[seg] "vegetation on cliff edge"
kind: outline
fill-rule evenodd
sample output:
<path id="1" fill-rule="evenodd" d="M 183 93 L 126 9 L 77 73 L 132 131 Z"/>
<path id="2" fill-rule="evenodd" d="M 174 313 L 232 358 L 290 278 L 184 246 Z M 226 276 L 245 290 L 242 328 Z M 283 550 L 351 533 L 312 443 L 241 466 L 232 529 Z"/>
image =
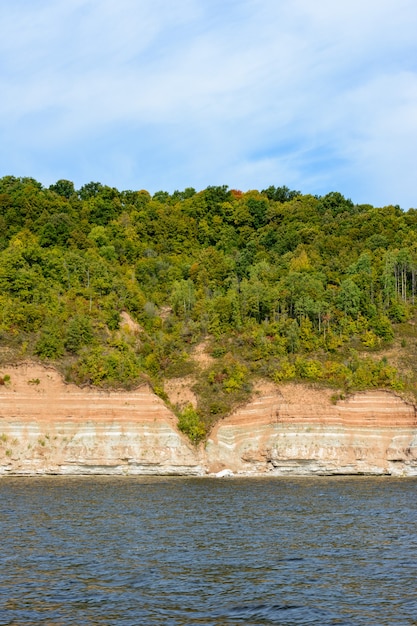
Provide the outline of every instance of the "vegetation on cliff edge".
<path id="1" fill-rule="evenodd" d="M 197 192 L 192 188 L 173 192 L 120 191 L 93 181 L 76 190 L 71 181 L 61 180 L 47 189 L 34 179 L 9 176 L 0 179 L 0 365 L 32 358 L 55 364 L 69 381 L 106 387 L 132 387 L 147 379 L 165 400 L 164 384 L 170 379 L 187 376 L 193 381 L 198 407 L 176 407 L 180 427 L 196 442 L 204 438 L 212 424 L 250 396 L 254 379 L 261 377 L 278 382 L 299 380 L 334 388 L 337 393 L 379 387 L 415 395 L 417 378 L 416 284 L 417 266 L 417 209 L 402 210 L 397 206 L 356 205 L 336 191 L 319 198 L 280 187 L 242 193 L 220 185 Z M 195 349 L 204 340 L 209 359 L 203 364 L 192 356 Z"/>

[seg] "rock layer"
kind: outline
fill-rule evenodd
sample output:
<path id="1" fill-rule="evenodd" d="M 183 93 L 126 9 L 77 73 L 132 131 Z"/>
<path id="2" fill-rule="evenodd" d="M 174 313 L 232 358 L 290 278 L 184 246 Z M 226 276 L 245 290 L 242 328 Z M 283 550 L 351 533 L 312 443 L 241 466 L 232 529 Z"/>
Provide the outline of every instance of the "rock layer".
<path id="1" fill-rule="evenodd" d="M 109 474 L 202 475 L 206 473 L 224 476 L 232 474 L 257 475 L 367 474 L 417 476 L 417 423 L 415 407 L 393 393 L 382 391 L 358 393 L 333 405 L 330 391 L 313 389 L 300 385 L 259 385 L 251 402 L 237 410 L 215 426 L 205 446 L 196 449 L 177 429 L 175 416 L 147 386 L 128 392 L 108 392 L 66 385 L 55 370 L 32 364 L 6 368 L 11 382 L 0 386 L 0 474 Z"/>
<path id="2" fill-rule="evenodd" d="M 368 474 L 417 475 L 417 424 L 415 407 L 394 394 L 386 391 L 361 392 L 332 404 L 330 391 L 316 390 L 300 385 L 285 385 L 278 388 L 272 385 L 263 385 L 252 401 L 222 421 L 215 427 L 207 444 L 207 455 L 209 470 L 218 472 L 227 468 L 233 472 L 307 475 L 316 474 Z"/>
<path id="3" fill-rule="evenodd" d="M 10 384 L 0 387 L 0 472 L 11 474 L 55 473 L 64 474 L 150 474 L 199 475 L 205 473 L 195 449 L 176 428 L 176 418 L 156 395 L 146 386 L 130 392 L 104 391 L 89 389 L 81 389 L 73 385 L 65 385 L 57 372 L 34 365 L 28 364 L 14 368 L 7 368 L 11 379 Z"/>

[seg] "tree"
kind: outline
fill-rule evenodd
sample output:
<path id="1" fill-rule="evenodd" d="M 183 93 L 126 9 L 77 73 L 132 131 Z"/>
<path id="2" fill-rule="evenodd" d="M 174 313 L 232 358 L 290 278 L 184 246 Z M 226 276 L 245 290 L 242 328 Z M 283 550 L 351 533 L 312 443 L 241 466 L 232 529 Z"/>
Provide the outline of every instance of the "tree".
<path id="1" fill-rule="evenodd" d="M 68 199 L 76 193 L 73 182 L 65 179 L 60 179 L 54 184 L 49 186 L 49 190 L 54 192 L 63 197 Z"/>
<path id="2" fill-rule="evenodd" d="M 358 315 L 360 308 L 361 292 L 358 286 L 350 279 L 346 279 L 342 281 L 337 298 L 337 304 L 344 313 L 353 317 Z"/>
<path id="3" fill-rule="evenodd" d="M 90 317 L 78 314 L 72 318 L 67 325 L 66 330 L 65 348 L 70 352 L 74 353 L 78 353 L 81 348 L 91 343 L 93 338 L 93 331 Z"/>
<path id="4" fill-rule="evenodd" d="M 287 329 L 286 333 L 288 352 L 294 353 L 298 350 L 300 343 L 300 331 L 299 326 L 296 320 L 292 320 Z"/>
<path id="5" fill-rule="evenodd" d="M 171 302 L 175 313 L 183 318 L 187 318 L 191 311 L 195 303 L 195 292 L 193 282 L 190 280 L 182 280 L 174 282 L 171 297 Z"/>
<path id="6" fill-rule="evenodd" d="M 79 197 L 83 200 L 87 200 L 87 199 L 95 197 L 99 194 L 103 187 L 102 183 L 96 182 L 91 182 L 82 186 L 78 192 Z"/>
<path id="7" fill-rule="evenodd" d="M 320 199 L 319 210 L 324 211 L 322 212 L 328 211 L 334 216 L 344 212 L 352 213 L 354 209 L 354 204 L 350 199 L 346 199 L 341 193 L 337 192 L 331 192 L 324 196 Z"/>
<path id="8" fill-rule="evenodd" d="M 266 195 L 268 199 L 278 202 L 283 203 L 287 202 L 301 195 L 300 191 L 291 190 L 286 186 L 277 187 L 271 186 L 266 189 L 262 190 L 262 194 Z"/>

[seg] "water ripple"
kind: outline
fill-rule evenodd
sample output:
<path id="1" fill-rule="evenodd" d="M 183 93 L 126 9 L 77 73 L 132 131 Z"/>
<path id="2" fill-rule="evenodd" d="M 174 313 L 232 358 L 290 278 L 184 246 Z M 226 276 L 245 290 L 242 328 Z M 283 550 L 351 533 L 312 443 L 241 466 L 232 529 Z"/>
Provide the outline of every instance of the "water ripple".
<path id="1" fill-rule="evenodd" d="M 0 527 L 2 567 L 0 571 L 0 626 L 63 626 L 75 624 L 174 626 L 190 625 L 221 626 L 266 624 L 328 626 L 409 626 L 417 624 L 416 582 L 417 578 L 417 481 L 388 479 L 240 479 L 225 481 L 206 479 L 92 478 L 1 478 L 0 482 Z"/>

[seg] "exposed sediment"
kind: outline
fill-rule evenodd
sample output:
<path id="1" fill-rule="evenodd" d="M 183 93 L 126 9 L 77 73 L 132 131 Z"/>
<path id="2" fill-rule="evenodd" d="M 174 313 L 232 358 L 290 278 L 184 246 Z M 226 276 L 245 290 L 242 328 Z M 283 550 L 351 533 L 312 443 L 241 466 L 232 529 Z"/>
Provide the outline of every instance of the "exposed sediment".
<path id="1" fill-rule="evenodd" d="M 195 449 L 177 429 L 175 417 L 149 387 L 144 386 L 132 391 L 102 391 L 95 389 L 81 389 L 73 385 L 65 385 L 56 371 L 35 365 L 26 364 L 15 368 L 7 368 L 11 379 L 10 385 L 0 387 L 0 472 L 11 474 L 165 474 L 178 474 L 200 475 L 205 473 Z"/>
<path id="2" fill-rule="evenodd" d="M 333 405 L 330 391 L 312 389 L 302 385 L 262 385 L 254 399 L 215 426 L 207 444 L 207 457 L 211 471 L 220 471 L 226 468 L 234 472 L 265 473 L 283 475 L 342 474 L 417 475 L 417 424 L 415 407 L 393 393 L 384 391 L 370 391 L 356 394 Z"/>
<path id="3" fill-rule="evenodd" d="M 178 475 L 230 474 L 257 475 L 321 475 L 356 474 L 417 476 L 417 422 L 415 405 L 406 402 L 394 393 L 383 391 L 370 391 L 356 394 L 333 405 L 330 391 L 313 389 L 302 385 L 287 385 L 259 384 L 251 402 L 237 410 L 215 426 L 205 446 L 194 447 L 177 428 L 175 416 L 147 385 L 133 391 L 104 391 L 80 388 L 65 384 L 55 370 L 31 363 L 7 368 L 11 383 L 0 386 L 0 475 L 55 474 Z"/>

